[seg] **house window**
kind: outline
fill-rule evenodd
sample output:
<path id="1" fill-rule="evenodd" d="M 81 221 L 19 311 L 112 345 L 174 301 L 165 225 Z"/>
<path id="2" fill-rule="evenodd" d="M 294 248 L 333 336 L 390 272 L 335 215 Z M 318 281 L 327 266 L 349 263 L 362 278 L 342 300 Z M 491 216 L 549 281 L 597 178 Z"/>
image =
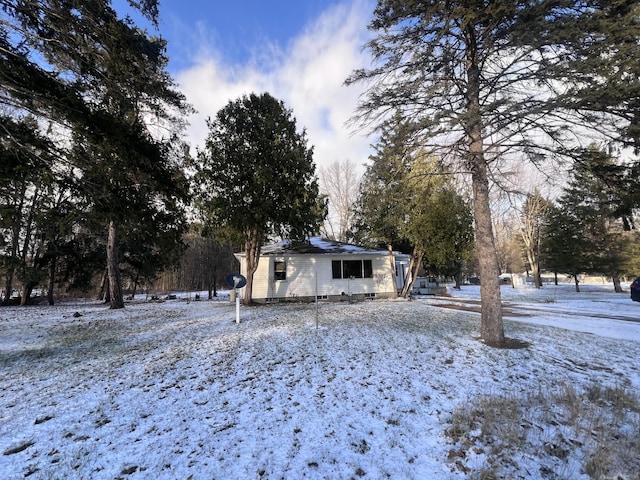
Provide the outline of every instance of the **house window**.
<path id="1" fill-rule="evenodd" d="M 370 260 L 363 260 L 363 277 L 366 278 L 373 278 L 373 274 L 372 261 Z"/>
<path id="2" fill-rule="evenodd" d="M 334 279 L 338 279 L 342 278 L 342 262 L 338 260 L 339 261 L 332 261 L 332 278 Z"/>
<path id="3" fill-rule="evenodd" d="M 281 281 L 286 280 L 286 263 L 283 261 L 274 261 L 274 279 L 277 281 Z"/>
<path id="4" fill-rule="evenodd" d="M 335 279 L 360 278 L 373 278 L 372 260 L 334 260 L 332 263 L 332 277 Z"/>
<path id="5" fill-rule="evenodd" d="M 362 278 L 363 274 L 362 261 L 360 260 L 344 260 L 342 263 L 342 278 Z"/>

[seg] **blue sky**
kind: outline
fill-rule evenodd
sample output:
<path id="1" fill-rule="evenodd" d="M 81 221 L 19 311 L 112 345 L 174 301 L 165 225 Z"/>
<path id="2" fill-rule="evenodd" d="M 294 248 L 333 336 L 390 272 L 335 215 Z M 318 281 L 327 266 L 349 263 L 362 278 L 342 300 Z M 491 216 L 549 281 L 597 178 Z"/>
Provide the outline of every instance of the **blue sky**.
<path id="1" fill-rule="evenodd" d="M 350 160 L 358 164 L 365 162 L 370 152 L 371 139 L 346 127 L 345 123 L 353 113 L 362 87 L 347 87 L 342 84 L 351 71 L 367 64 L 369 56 L 362 48 L 368 37 L 367 28 L 376 0 L 244 0 L 218 1 L 160 0 L 160 33 L 168 42 L 169 70 L 198 113 L 191 117 L 188 138 L 193 147 L 202 145 L 207 132 L 205 119 L 213 116 L 231 100 L 252 92 L 269 92 L 292 109 L 299 128 L 306 128 L 310 144 L 314 146 L 314 159 L 318 167 L 325 167 L 336 161 Z M 115 0 L 114 4 L 118 10 L 125 0 Z"/>
<path id="2" fill-rule="evenodd" d="M 244 62 L 250 59 L 255 49 L 264 43 L 276 43 L 284 47 L 293 39 L 301 34 L 306 26 L 314 21 L 327 9 L 340 3 L 340 0 L 261 0 L 246 0 L 219 2 L 194 2 L 175 0 L 161 0 L 161 33 L 170 40 L 171 50 L 175 54 L 171 60 L 182 66 L 183 58 L 177 58 L 181 47 L 188 45 L 183 41 L 195 38 L 195 33 L 206 35 L 206 41 L 221 54 L 227 62 Z"/>

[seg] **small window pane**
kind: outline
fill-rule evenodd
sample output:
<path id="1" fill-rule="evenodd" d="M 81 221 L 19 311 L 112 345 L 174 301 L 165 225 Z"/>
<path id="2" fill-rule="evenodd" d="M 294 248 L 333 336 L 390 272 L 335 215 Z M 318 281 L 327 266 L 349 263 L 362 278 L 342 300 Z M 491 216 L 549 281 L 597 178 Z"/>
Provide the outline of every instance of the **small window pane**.
<path id="1" fill-rule="evenodd" d="M 274 279 L 278 281 L 286 280 L 286 263 L 283 261 L 275 261 L 274 264 Z"/>
<path id="2" fill-rule="evenodd" d="M 342 277 L 342 267 L 341 263 L 343 262 L 339 261 L 332 261 L 332 278 L 337 279 L 343 278 Z"/>
<path id="3" fill-rule="evenodd" d="M 363 263 L 364 274 L 364 278 L 373 278 L 373 274 L 372 261 L 370 260 L 364 260 Z"/>
<path id="4" fill-rule="evenodd" d="M 343 263 L 343 278 L 348 278 L 352 277 L 355 278 L 363 278 L 362 264 L 362 260 L 344 260 Z"/>

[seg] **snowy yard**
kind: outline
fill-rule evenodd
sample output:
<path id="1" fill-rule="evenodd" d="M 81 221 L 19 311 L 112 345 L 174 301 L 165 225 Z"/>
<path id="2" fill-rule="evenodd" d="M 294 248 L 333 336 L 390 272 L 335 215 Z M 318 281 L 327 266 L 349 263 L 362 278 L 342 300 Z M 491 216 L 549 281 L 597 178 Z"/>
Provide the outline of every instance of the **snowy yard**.
<path id="1" fill-rule="evenodd" d="M 509 350 L 492 349 L 478 342 L 479 316 L 475 313 L 432 306 L 455 299 L 420 298 L 414 301 L 377 301 L 353 304 L 321 304 L 317 315 L 315 305 L 274 305 L 241 309 L 241 324 L 235 324 L 235 307 L 227 301 L 168 301 L 161 303 L 136 302 L 117 312 L 91 302 L 20 308 L 0 308 L 0 477 L 7 479 L 231 479 L 350 479 L 433 479 L 490 478 L 584 479 L 619 475 L 628 480 L 640 478 L 640 322 L 640 304 L 631 302 L 628 294 L 612 294 L 609 288 L 589 288 L 577 295 L 569 287 L 521 288 L 502 287 L 508 310 L 520 314 L 505 317 L 506 335 L 529 343 L 528 348 Z M 460 302 L 478 299 L 478 286 L 452 293 Z M 498 428 L 509 424 L 510 433 Z"/>

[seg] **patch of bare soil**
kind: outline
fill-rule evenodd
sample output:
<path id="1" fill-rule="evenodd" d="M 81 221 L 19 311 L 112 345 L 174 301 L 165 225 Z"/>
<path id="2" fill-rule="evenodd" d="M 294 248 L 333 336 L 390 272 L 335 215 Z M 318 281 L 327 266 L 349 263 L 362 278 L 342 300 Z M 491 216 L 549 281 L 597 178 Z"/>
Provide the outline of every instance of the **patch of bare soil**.
<path id="1" fill-rule="evenodd" d="M 522 349 L 528 348 L 532 345 L 528 342 L 513 338 L 505 338 L 504 343 L 488 342 L 480 338 L 478 338 L 483 344 L 490 346 L 494 348 L 505 349 Z"/>

